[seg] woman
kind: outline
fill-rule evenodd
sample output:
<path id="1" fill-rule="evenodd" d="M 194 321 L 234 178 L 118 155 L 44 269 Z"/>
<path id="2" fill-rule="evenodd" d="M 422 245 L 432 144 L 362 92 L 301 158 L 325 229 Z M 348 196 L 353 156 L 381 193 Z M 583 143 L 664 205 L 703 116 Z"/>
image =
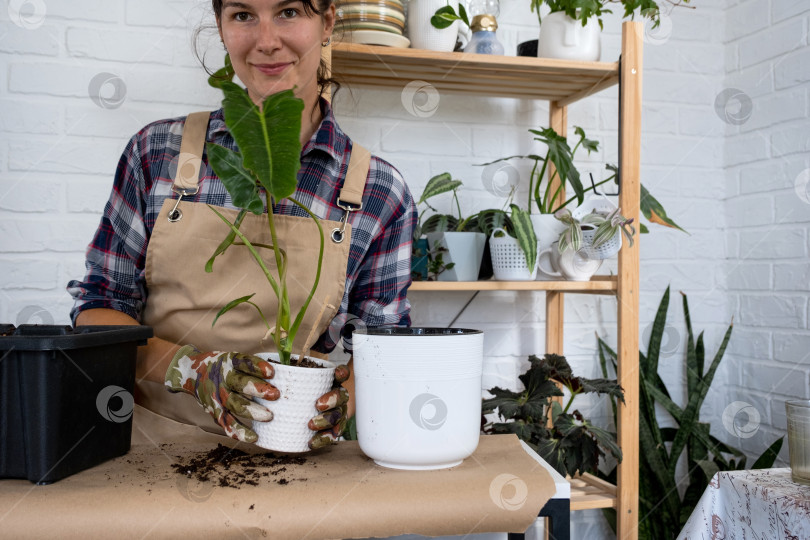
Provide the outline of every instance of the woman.
<path id="1" fill-rule="evenodd" d="M 67 284 L 76 302 L 71 314 L 75 324 L 149 324 L 157 336 L 138 351 L 136 401 L 158 413 L 203 426 L 200 416 L 205 409 L 230 436 L 253 443 L 257 435 L 233 415 L 269 421 L 273 414 L 250 400 L 250 396 L 278 399 L 278 391 L 261 379 L 273 377 L 272 365 L 250 355 L 222 351 L 256 352 L 255 342 L 243 339 L 251 322 L 230 313 L 211 327 L 212 303 L 239 297 L 237 291 L 254 289 L 248 279 L 205 281 L 204 264 L 213 252 L 198 227 L 223 226 L 205 204 L 233 208 L 233 203 L 202 152 L 203 140 L 237 150 L 219 109 L 209 115 L 163 120 L 146 126 L 130 140 L 119 163 L 111 196 L 87 255 L 85 280 Z M 365 152 L 344 134 L 334 119 L 329 103 L 320 97 L 325 85 L 320 48 L 328 45 L 335 22 L 335 7 L 330 0 L 212 0 L 218 30 L 236 73 L 252 100 L 259 105 L 265 96 L 291 88 L 304 103 L 301 137 L 303 147 L 295 197 L 322 219 L 337 221 L 346 218 L 351 228 L 350 247 L 328 246 L 334 262 L 322 272 L 340 281 L 338 298 L 319 297 L 307 312 L 312 330 L 304 350 L 327 352 L 335 347 L 336 337 L 325 331 L 332 319 L 322 317 L 340 299 L 336 314 L 358 316 L 366 325 L 410 325 L 409 304 L 405 295 L 410 282 L 410 242 L 416 214 L 413 200 L 399 172 L 386 162 Z M 346 392 L 334 390 L 318 400 L 318 410 L 325 411 L 309 424 L 318 431 L 310 443 L 314 448 L 335 439 L 344 423 Z M 275 214 L 306 216 L 302 210 L 285 200 L 275 202 Z M 159 217 L 179 208 L 190 217 L 173 224 Z M 237 266 L 247 277 L 253 264 L 245 253 Z M 340 369 L 335 378 L 344 380 L 349 371 Z M 358 199 L 346 205 L 352 187 Z M 215 393 L 200 390 L 215 381 Z M 199 147 L 198 158 L 186 148 Z M 195 174 L 184 178 L 190 163 Z M 164 383 L 170 390 L 187 394 L 167 394 Z"/>

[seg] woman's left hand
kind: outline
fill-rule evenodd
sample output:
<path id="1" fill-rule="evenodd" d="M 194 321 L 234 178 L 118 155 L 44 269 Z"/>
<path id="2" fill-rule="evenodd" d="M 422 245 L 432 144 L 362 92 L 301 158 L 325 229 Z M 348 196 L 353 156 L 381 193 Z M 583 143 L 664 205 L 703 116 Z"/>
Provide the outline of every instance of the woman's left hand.
<path id="1" fill-rule="evenodd" d="M 350 371 L 347 365 L 339 365 L 335 370 L 335 384 L 332 390 L 317 399 L 315 405 L 320 414 L 312 418 L 308 424 L 309 428 L 317 433 L 309 440 L 309 447 L 313 450 L 327 446 L 335 442 L 342 433 L 345 427 L 347 419 L 347 406 L 349 398 L 349 392 L 340 385 L 350 377 Z"/>

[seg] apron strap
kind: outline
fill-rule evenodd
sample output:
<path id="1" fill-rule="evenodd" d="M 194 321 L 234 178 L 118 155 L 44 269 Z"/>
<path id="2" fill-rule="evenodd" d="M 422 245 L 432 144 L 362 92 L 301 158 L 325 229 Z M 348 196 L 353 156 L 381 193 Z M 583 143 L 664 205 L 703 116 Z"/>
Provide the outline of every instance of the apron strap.
<path id="1" fill-rule="evenodd" d="M 184 127 L 177 169 L 174 180 L 175 191 L 181 194 L 194 194 L 198 188 L 200 169 L 204 150 L 210 113 L 205 111 L 191 113 L 187 116 Z M 338 205 L 348 204 L 352 207 L 352 211 L 362 209 L 362 198 L 369 170 L 371 154 L 367 149 L 357 143 L 353 143 L 345 180 L 338 197 Z"/>
<path id="2" fill-rule="evenodd" d="M 185 122 L 177 168 L 174 180 L 174 190 L 182 195 L 196 193 L 198 188 L 200 171 L 207 133 L 210 114 L 207 110 L 189 114 Z"/>
<path id="3" fill-rule="evenodd" d="M 345 180 L 338 197 L 338 206 L 344 207 L 341 203 L 347 203 L 355 208 L 353 210 L 359 210 L 362 206 L 362 197 L 369 169 L 370 160 L 371 156 L 369 151 L 357 143 L 353 143 Z"/>

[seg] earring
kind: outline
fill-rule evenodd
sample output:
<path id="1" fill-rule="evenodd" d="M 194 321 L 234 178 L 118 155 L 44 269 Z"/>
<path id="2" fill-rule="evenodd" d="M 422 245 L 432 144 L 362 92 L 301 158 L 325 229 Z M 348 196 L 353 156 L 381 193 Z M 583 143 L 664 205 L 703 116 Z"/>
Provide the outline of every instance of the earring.
<path id="1" fill-rule="evenodd" d="M 328 46 L 331 42 L 331 37 L 332 36 L 328 37 L 326 41 L 322 43 L 322 47 L 324 47 Z"/>

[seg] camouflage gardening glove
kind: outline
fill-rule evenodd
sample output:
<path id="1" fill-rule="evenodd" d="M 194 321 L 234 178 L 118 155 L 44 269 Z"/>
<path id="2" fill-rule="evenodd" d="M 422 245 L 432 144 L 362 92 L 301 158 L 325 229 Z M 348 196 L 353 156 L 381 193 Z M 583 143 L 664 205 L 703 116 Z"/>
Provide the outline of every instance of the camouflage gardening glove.
<path id="1" fill-rule="evenodd" d="M 349 367 L 345 365 L 339 365 L 335 370 L 333 389 L 316 400 L 316 409 L 322 413 L 309 420 L 308 427 L 312 430 L 318 432 L 309 440 L 309 447 L 313 450 L 330 445 L 338 439 L 344 430 L 347 420 L 347 405 L 349 397 L 348 391 L 340 385 L 350 377 Z"/>
<path id="2" fill-rule="evenodd" d="M 274 386 L 264 380 L 274 377 L 274 369 L 271 363 L 256 356 L 231 352 L 201 352 L 192 345 L 184 345 L 174 356 L 165 375 L 165 384 L 171 392 L 185 392 L 195 397 L 200 404 L 224 430 L 227 435 L 244 442 L 253 443 L 259 438 L 255 432 L 237 419 L 234 415 L 259 421 L 270 421 L 273 417 L 272 412 L 252 400 L 250 396 L 271 400 L 277 400 L 280 394 Z"/>

